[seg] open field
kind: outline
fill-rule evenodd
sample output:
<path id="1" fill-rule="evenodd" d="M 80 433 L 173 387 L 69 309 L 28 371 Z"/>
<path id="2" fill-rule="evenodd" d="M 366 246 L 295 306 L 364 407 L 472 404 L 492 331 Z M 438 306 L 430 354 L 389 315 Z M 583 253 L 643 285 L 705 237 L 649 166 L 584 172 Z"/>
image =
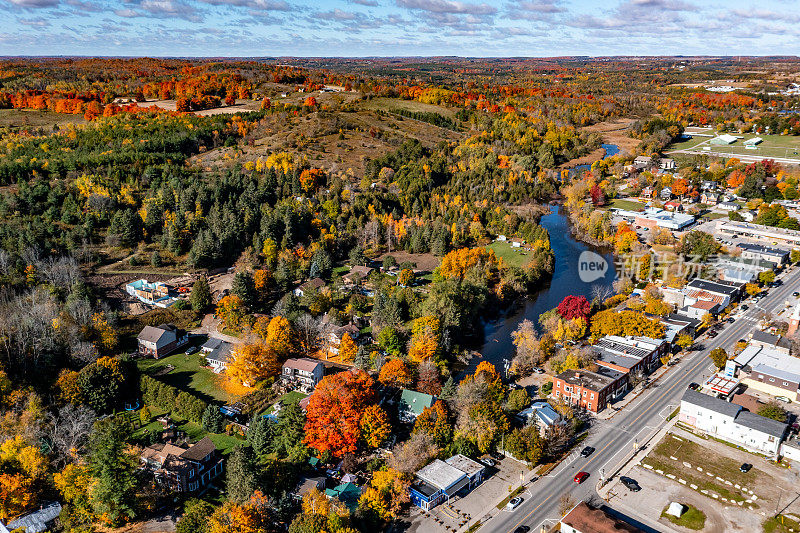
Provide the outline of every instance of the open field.
<path id="1" fill-rule="evenodd" d="M 56 113 L 51 111 L 43 110 L 11 109 L 0 109 L 0 127 L 7 127 L 14 129 L 36 127 L 51 128 L 55 125 L 80 124 L 86 124 L 87 122 L 82 115 L 66 114 Z"/>
<path id="2" fill-rule="evenodd" d="M 774 158 L 787 159 L 800 162 L 800 136 L 741 134 L 736 137 L 743 137 L 730 145 L 719 146 L 710 144 L 710 137 L 696 137 L 670 145 L 668 153 L 675 151 L 679 152 L 684 151 L 692 153 L 699 153 L 712 152 L 716 154 L 747 157 Z M 746 149 L 743 143 L 746 139 L 757 137 L 764 139 L 755 149 Z M 711 148 L 707 151 L 703 148 Z"/>
<path id="3" fill-rule="evenodd" d="M 402 250 L 381 254 L 377 259 L 381 262 L 386 256 L 390 255 L 393 256 L 399 265 L 406 262 L 414 264 L 418 270 L 432 271 L 439 266 L 441 259 L 429 253 L 420 253 L 416 254 L 407 252 Z"/>
<path id="4" fill-rule="evenodd" d="M 530 261 L 529 252 L 521 248 L 513 248 L 508 242 L 496 241 L 486 247 L 493 250 L 498 257 L 502 258 L 504 262 L 510 266 L 517 267 L 522 267 Z"/>
<path id="5" fill-rule="evenodd" d="M 141 359 L 136 362 L 141 372 L 151 375 L 168 365 L 175 367 L 169 373 L 156 377 L 161 381 L 182 390 L 190 392 L 207 401 L 212 400 L 227 403 L 237 400 L 239 396 L 231 393 L 224 389 L 222 382 L 224 378 L 208 369 L 200 366 L 202 355 L 198 353 L 190 355 L 183 353 L 177 353 L 161 359 Z"/>
<path id="6" fill-rule="evenodd" d="M 635 149 L 641 141 L 628 136 L 631 125 L 637 120 L 633 118 L 617 118 L 619 119 L 609 121 L 601 122 L 581 128 L 581 131 L 598 133 L 602 135 L 605 144 L 616 144 L 622 152 L 634 153 Z"/>
<path id="7" fill-rule="evenodd" d="M 402 109 L 414 112 L 429 112 L 436 113 L 449 118 L 453 118 L 455 114 L 455 110 L 441 106 L 410 100 L 405 100 L 397 98 L 391 98 L 381 97 L 367 101 L 364 105 L 364 109 L 379 109 L 385 111 L 390 111 L 393 109 Z"/>
<path id="8" fill-rule="evenodd" d="M 645 208 L 646 205 L 636 201 L 623 199 L 614 199 L 611 203 L 610 207 L 627 210 L 637 211 Z"/>

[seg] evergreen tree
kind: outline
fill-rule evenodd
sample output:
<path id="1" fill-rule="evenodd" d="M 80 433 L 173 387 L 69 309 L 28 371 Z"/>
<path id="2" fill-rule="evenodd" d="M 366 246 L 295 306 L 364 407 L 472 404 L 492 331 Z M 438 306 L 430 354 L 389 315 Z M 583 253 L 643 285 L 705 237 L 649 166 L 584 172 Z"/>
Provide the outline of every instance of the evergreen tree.
<path id="1" fill-rule="evenodd" d="M 252 448 L 248 446 L 238 446 L 232 452 L 228 461 L 227 467 L 226 478 L 227 494 L 229 499 L 237 503 L 242 503 L 249 499 L 257 487 L 257 483 L 255 459 Z"/>
<path id="2" fill-rule="evenodd" d="M 177 533 L 207 533 L 209 529 L 208 519 L 214 511 L 214 506 L 208 502 L 198 499 L 192 498 L 187 501 L 184 506 L 184 514 L 177 523 L 176 528 Z"/>
<path id="3" fill-rule="evenodd" d="M 304 435 L 305 417 L 298 403 L 292 403 L 283 408 L 279 414 L 275 437 L 273 440 L 273 448 L 279 456 L 287 456 L 292 448 L 302 441 Z"/>
<path id="4" fill-rule="evenodd" d="M 234 277 L 232 284 L 231 291 L 232 294 L 239 297 L 247 308 L 252 309 L 254 303 L 256 294 L 254 278 L 251 272 L 247 271 L 248 272 L 237 272 Z"/>
<path id="5" fill-rule="evenodd" d="M 247 437 L 253 448 L 254 453 L 258 456 L 264 455 L 270 452 L 275 432 L 275 423 L 262 416 L 260 416 L 250 424 Z"/>
<path id="6" fill-rule="evenodd" d="M 219 433 L 222 431 L 223 423 L 223 417 L 218 407 L 213 404 L 209 404 L 205 409 L 202 416 L 202 426 L 205 431 L 213 433 Z"/>
<path id="7" fill-rule="evenodd" d="M 438 397 L 444 400 L 450 400 L 455 398 L 457 390 L 452 376 L 447 379 Z"/>
<path id="8" fill-rule="evenodd" d="M 211 305 L 212 301 L 209 283 L 206 277 L 202 275 L 195 283 L 192 288 L 190 299 L 191 304 L 194 311 L 199 313 L 204 311 Z"/>
<path id="9" fill-rule="evenodd" d="M 91 499 L 95 514 L 104 517 L 110 525 L 117 526 L 134 517 L 135 493 L 136 482 L 135 473 L 138 466 L 128 453 L 126 440 L 127 432 L 124 425 L 112 418 L 96 423 L 90 441 L 89 465 L 95 482 L 91 490 Z"/>

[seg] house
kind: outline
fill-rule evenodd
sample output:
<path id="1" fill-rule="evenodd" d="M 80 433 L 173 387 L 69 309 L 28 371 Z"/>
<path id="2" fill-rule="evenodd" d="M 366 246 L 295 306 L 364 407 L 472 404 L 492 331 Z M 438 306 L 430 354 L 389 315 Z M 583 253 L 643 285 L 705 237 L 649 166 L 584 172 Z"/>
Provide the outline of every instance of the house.
<path id="1" fill-rule="evenodd" d="M 581 502 L 574 507 L 561 519 L 558 530 L 562 533 L 644 533 L 644 530 L 627 523 L 599 508 L 590 507 L 586 502 Z"/>
<path id="2" fill-rule="evenodd" d="M 671 199 L 673 195 L 672 190 L 670 187 L 665 187 L 660 191 L 659 198 L 664 201 L 667 201 Z"/>
<path id="3" fill-rule="evenodd" d="M 700 196 L 700 202 L 708 206 L 716 206 L 719 202 L 721 197 L 720 194 L 712 191 L 705 191 Z"/>
<path id="4" fill-rule="evenodd" d="M 698 430 L 725 441 L 773 457 L 777 456 L 782 441 L 788 429 L 788 425 L 747 411 L 739 405 L 689 389 L 688 388 L 681 400 L 679 421 Z"/>
<path id="5" fill-rule="evenodd" d="M 664 339 L 657 340 L 646 337 L 636 337 L 632 336 L 626 337 L 607 335 L 599 340 L 591 347 L 598 357 L 595 364 L 629 375 L 647 374 L 658 366 L 660 358 L 669 352 L 669 343 Z"/>
<path id="6" fill-rule="evenodd" d="M 757 216 L 755 212 L 750 210 L 740 210 L 739 214 L 745 222 L 753 222 Z"/>
<path id="7" fill-rule="evenodd" d="M 637 170 L 641 170 L 648 167 L 652 164 L 652 158 L 648 156 L 639 156 L 634 159 L 633 164 Z"/>
<path id="8" fill-rule="evenodd" d="M 291 495 L 298 500 L 302 500 L 303 496 L 314 489 L 322 491 L 325 490 L 326 480 L 326 476 L 315 476 L 307 477 L 303 476 L 300 479 L 295 489 Z M 318 461 L 320 460 L 315 457 L 311 457 Z"/>
<path id="9" fill-rule="evenodd" d="M 352 267 L 348 273 L 342 276 L 342 279 L 346 286 L 352 287 L 367 279 L 374 270 L 374 268 L 358 265 Z"/>
<path id="10" fill-rule="evenodd" d="M 602 411 L 609 404 L 623 395 L 627 389 L 628 381 L 627 374 L 605 367 L 599 367 L 596 372 L 585 370 L 568 370 L 554 377 L 552 395 L 557 399 L 562 399 L 568 403 L 577 405 L 595 413 Z"/>
<path id="11" fill-rule="evenodd" d="M 345 334 L 348 334 L 353 341 L 357 340 L 360 334 L 360 330 L 356 325 L 351 323 L 344 326 L 331 326 L 328 335 L 328 352 L 334 355 L 338 355 L 341 342 Z"/>
<path id="12" fill-rule="evenodd" d="M 677 201 L 669 201 L 664 204 L 664 208 L 669 211 L 671 211 L 678 212 L 683 211 L 683 207 L 681 203 Z"/>
<path id="13" fill-rule="evenodd" d="M 411 423 L 415 421 L 425 408 L 432 407 L 436 400 L 435 396 L 407 389 L 403 389 L 401 393 L 398 405 L 398 416 L 403 422 Z"/>
<path id="14" fill-rule="evenodd" d="M 790 355 L 792 344 L 790 340 L 779 335 L 775 335 L 765 331 L 755 330 L 751 335 L 749 344 L 762 347 L 767 348 L 784 353 L 786 355 Z"/>
<path id="15" fill-rule="evenodd" d="M 325 489 L 325 495 L 330 499 L 337 499 L 349 508 L 352 513 L 358 507 L 358 501 L 362 493 L 362 489 L 352 482 L 344 482 L 331 489 Z"/>
<path id="16" fill-rule="evenodd" d="M 498 234 L 497 241 L 503 242 L 505 242 L 507 241 L 507 237 L 505 235 L 501 234 L 499 236 Z"/>
<path id="17" fill-rule="evenodd" d="M 469 491 L 483 481 L 484 466 L 460 454 L 458 454 L 444 461 L 436 459 L 418 471 L 412 484 L 409 489 L 410 501 L 425 511 L 429 511 L 445 500 L 462 491 Z"/>
<path id="18" fill-rule="evenodd" d="M 61 503 L 53 502 L 42 506 L 37 510 L 28 514 L 19 517 L 5 524 L 0 521 L 0 533 L 7 533 L 20 531 L 22 533 L 43 533 L 51 530 L 62 509 Z"/>
<path id="19" fill-rule="evenodd" d="M 169 288 L 165 283 L 159 282 L 150 283 L 145 279 L 139 279 L 125 285 L 125 289 L 128 294 L 136 298 L 146 304 L 164 308 L 168 307 L 177 301 L 169 296 Z"/>
<path id="20" fill-rule="evenodd" d="M 720 312 L 720 304 L 709 300 L 697 300 L 696 302 L 681 309 L 682 313 L 691 318 L 695 318 L 701 320 L 708 314 L 715 316 Z"/>
<path id="21" fill-rule="evenodd" d="M 221 339 L 214 338 L 210 338 L 200 347 L 203 355 L 209 365 L 215 373 L 219 373 L 225 370 L 232 357 L 232 353 L 233 345 Z"/>
<path id="22" fill-rule="evenodd" d="M 748 243 L 740 243 L 736 245 L 741 251 L 741 257 L 747 259 L 756 259 L 770 262 L 779 267 L 789 262 L 790 251 L 778 247 L 763 245 Z"/>
<path id="23" fill-rule="evenodd" d="M 325 286 L 325 281 L 320 278 L 314 278 L 307 281 L 294 289 L 294 295 L 298 297 L 303 297 L 306 292 L 318 290 Z"/>
<path id="24" fill-rule="evenodd" d="M 800 400 L 800 359 L 789 355 L 788 351 L 767 346 L 752 343 L 733 359 L 744 386 L 774 396 L 784 396 L 793 401 Z"/>
<path id="25" fill-rule="evenodd" d="M 701 182 L 701 190 L 706 191 L 716 191 L 718 187 L 718 183 L 714 181 L 708 180 L 704 180 L 702 181 Z"/>
<path id="26" fill-rule="evenodd" d="M 798 303 L 793 310 L 789 318 L 788 328 L 787 332 L 787 336 L 791 337 L 795 335 L 800 327 L 800 303 Z"/>
<path id="27" fill-rule="evenodd" d="M 514 248 L 520 248 L 525 245 L 525 240 L 519 238 L 513 237 L 515 238 L 510 239 L 511 246 Z"/>
<path id="28" fill-rule="evenodd" d="M 324 376 L 324 366 L 322 362 L 311 358 L 293 358 L 287 360 L 283 365 L 281 375 L 282 380 L 306 391 L 312 391 Z"/>
<path id="29" fill-rule="evenodd" d="M 667 171 L 673 171 L 677 169 L 676 163 L 673 159 L 669 158 L 659 158 L 659 169 Z"/>
<path id="30" fill-rule="evenodd" d="M 187 332 L 171 324 L 163 324 L 156 327 L 150 326 L 145 326 L 137 337 L 138 349 L 138 353 L 142 356 L 147 357 L 151 356 L 158 359 L 167 355 L 188 344 L 189 340 L 189 336 Z"/>
<path id="31" fill-rule="evenodd" d="M 727 212 L 737 211 L 741 209 L 740 205 L 734 202 L 726 201 L 722 201 L 724 202 L 720 202 L 716 205 L 716 209 Z"/>
<path id="32" fill-rule="evenodd" d="M 194 492 L 209 485 L 211 481 L 222 473 L 224 460 L 217 451 L 216 447 L 209 437 L 205 437 L 196 443 L 186 447 L 173 444 L 158 443 L 145 448 L 140 456 L 140 462 L 143 468 L 153 473 L 157 483 L 175 492 Z"/>
<path id="33" fill-rule="evenodd" d="M 647 186 L 642 189 L 640 196 L 643 198 L 649 199 L 653 198 L 655 193 L 655 189 L 651 186 Z"/>
<path id="34" fill-rule="evenodd" d="M 548 431 L 556 425 L 565 423 L 563 417 L 555 411 L 551 405 L 546 401 L 535 401 L 531 406 L 521 411 L 515 415 L 517 419 L 527 425 L 534 425 L 539 429 L 541 437 L 545 437 Z"/>

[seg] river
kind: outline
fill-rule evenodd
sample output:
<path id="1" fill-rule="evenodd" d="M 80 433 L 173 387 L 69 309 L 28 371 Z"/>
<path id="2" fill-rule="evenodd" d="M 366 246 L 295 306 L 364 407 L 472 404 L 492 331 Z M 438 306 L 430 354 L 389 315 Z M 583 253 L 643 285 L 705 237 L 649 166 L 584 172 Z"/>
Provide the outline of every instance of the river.
<path id="1" fill-rule="evenodd" d="M 481 358 L 473 358 L 468 371 L 472 371 L 480 360 L 486 360 L 494 364 L 501 373 L 504 366 L 504 360 L 513 358 L 515 351 L 511 334 L 524 319 L 529 319 L 539 328 L 538 319 L 541 314 L 555 307 L 568 295 L 584 296 L 591 301 L 592 286 L 597 285 L 610 287 L 615 279 L 613 255 L 609 252 L 579 241 L 573 237 L 567 216 L 559 206 L 551 206 L 551 212 L 541 217 L 540 225 L 547 229 L 555 259 L 553 276 L 535 293 L 528 296 L 521 305 L 500 319 L 487 323 L 484 327 L 484 343 L 480 350 Z M 588 249 L 603 256 L 610 265 L 604 277 L 590 283 L 584 283 L 579 276 L 579 256 Z M 606 152 L 605 157 L 611 157 L 620 151 L 616 145 L 602 145 Z M 582 166 L 582 170 L 589 169 L 589 165 Z"/>

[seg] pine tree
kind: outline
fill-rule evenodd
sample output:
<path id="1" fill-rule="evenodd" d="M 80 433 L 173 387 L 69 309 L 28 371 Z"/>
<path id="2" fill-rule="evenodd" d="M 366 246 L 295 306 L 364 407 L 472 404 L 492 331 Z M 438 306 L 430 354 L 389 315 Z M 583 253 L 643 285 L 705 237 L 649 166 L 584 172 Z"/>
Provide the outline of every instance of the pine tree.
<path id="1" fill-rule="evenodd" d="M 455 398 L 457 390 L 453 379 L 451 375 L 447 380 L 441 390 L 439 397 L 444 400 L 449 400 Z"/>
<path id="2" fill-rule="evenodd" d="M 212 302 L 210 287 L 207 278 L 203 276 L 198 279 L 193 286 L 190 298 L 192 309 L 196 312 L 202 312 L 210 306 Z"/>
<path id="3" fill-rule="evenodd" d="M 134 516 L 136 478 L 135 473 L 137 466 L 126 451 L 126 429 L 113 418 L 97 423 L 90 438 L 90 447 L 89 464 L 95 483 L 91 490 L 91 498 L 95 514 L 103 517 L 109 525 L 118 526 Z"/>
<path id="4" fill-rule="evenodd" d="M 222 431 L 223 417 L 218 407 L 212 404 L 209 404 L 204 411 L 202 417 L 202 426 L 205 431 L 213 433 L 219 433 Z"/>
<path id="5" fill-rule="evenodd" d="M 242 503 L 250 498 L 257 486 L 255 462 L 253 451 L 249 446 L 238 446 L 232 452 L 227 467 L 226 483 L 228 498 L 237 503 Z"/>

